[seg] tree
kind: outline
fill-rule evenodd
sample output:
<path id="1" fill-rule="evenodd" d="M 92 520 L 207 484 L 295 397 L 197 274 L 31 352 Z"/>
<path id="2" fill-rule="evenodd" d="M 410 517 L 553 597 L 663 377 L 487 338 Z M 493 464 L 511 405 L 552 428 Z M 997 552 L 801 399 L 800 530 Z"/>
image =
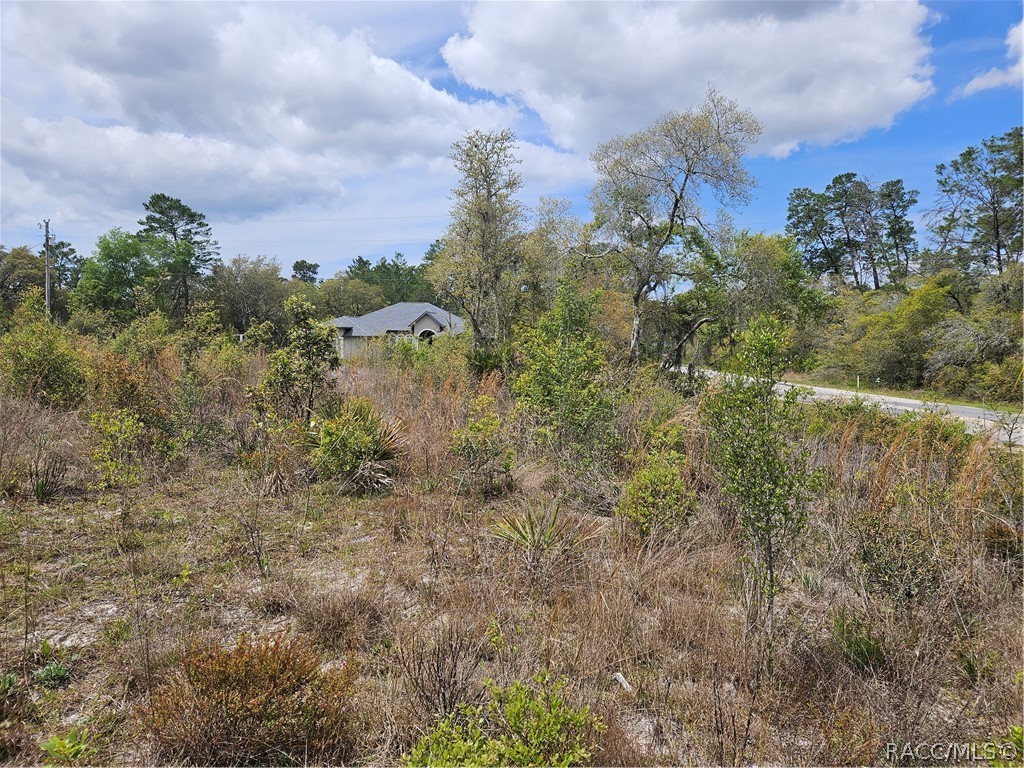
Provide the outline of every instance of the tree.
<path id="1" fill-rule="evenodd" d="M 366 284 L 379 288 L 384 298 L 383 306 L 401 302 L 437 302 L 437 297 L 427 277 L 427 264 L 411 265 L 407 263 L 403 254 L 397 251 L 391 259 L 382 257 L 375 265 L 360 255 L 345 272 L 348 278 L 359 280 Z"/>
<path id="2" fill-rule="evenodd" d="M 143 240 L 116 227 L 99 237 L 94 255 L 84 261 L 81 278 L 72 293 L 71 308 L 106 312 L 116 323 L 125 325 L 150 310 L 154 286 L 158 276 L 157 269 L 147 256 Z"/>
<path id="3" fill-rule="evenodd" d="M 580 264 L 576 258 L 583 235 L 583 226 L 579 219 L 570 214 L 571 201 L 548 197 L 541 197 L 533 215 L 533 226 L 526 235 L 524 242 L 524 256 L 520 279 L 524 313 L 529 318 L 536 319 L 553 306 L 560 280 L 577 278 Z"/>
<path id="4" fill-rule="evenodd" d="M 770 666 L 775 599 L 782 589 L 785 570 L 792 557 L 793 546 L 805 527 L 813 475 L 809 467 L 809 452 L 798 443 L 803 422 L 795 388 L 779 397 L 774 388 L 785 365 L 783 356 L 786 345 L 782 322 L 768 317 L 751 326 L 744 335 L 744 347 L 740 357 L 742 375 L 726 376 L 720 390 L 709 400 L 715 462 L 725 496 L 735 506 L 749 551 L 742 564 L 747 579 L 751 622 L 764 628 L 764 651 Z"/>
<path id="5" fill-rule="evenodd" d="M 855 286 L 860 287 L 867 283 L 866 273 L 870 273 L 870 285 L 877 290 L 885 283 L 898 284 L 910 273 L 910 264 L 917 251 L 913 225 L 908 216 L 909 210 L 917 201 L 917 191 L 905 189 L 902 179 L 888 181 L 877 187 L 855 173 L 843 173 L 833 178 L 822 193 L 805 188 L 795 189 L 789 196 L 786 232 L 797 240 L 808 269 L 815 275 L 831 275 L 843 279 L 852 279 Z"/>
<path id="6" fill-rule="evenodd" d="M 320 265 L 316 263 L 312 263 L 303 259 L 294 262 L 292 266 L 292 279 L 316 285 L 318 279 L 317 275 Z"/>
<path id="7" fill-rule="evenodd" d="M 562 442 L 577 442 L 607 422 L 611 412 L 610 401 L 605 391 L 605 373 L 607 365 L 598 340 L 590 328 L 596 296 L 580 296 L 571 283 L 563 282 L 559 287 L 553 308 L 542 316 L 534 327 L 520 329 L 522 370 L 512 387 L 526 411 L 534 416 L 540 428 Z"/>
<path id="8" fill-rule="evenodd" d="M 180 200 L 161 193 L 154 193 L 143 206 L 148 213 L 139 223 L 142 227 L 137 234 L 141 238 L 158 243 L 161 237 L 169 239 L 170 247 L 159 246 L 161 253 L 157 260 L 162 272 L 162 279 L 171 283 L 170 293 L 172 297 L 171 317 L 183 318 L 190 309 L 196 284 L 204 278 L 218 260 L 219 248 L 218 243 L 212 239 L 212 231 L 203 214 L 192 209 Z"/>
<path id="9" fill-rule="evenodd" d="M 284 308 L 290 322 L 287 346 L 274 352 L 270 357 L 268 374 L 262 385 L 263 393 L 274 403 L 276 415 L 282 415 L 281 408 L 292 418 L 302 417 L 309 421 L 313 420 L 313 407 L 318 396 L 331 387 L 330 373 L 341 365 L 335 342 L 336 329 L 316 319 L 314 307 L 301 296 L 293 295 L 286 300 Z"/>
<path id="10" fill-rule="evenodd" d="M 212 274 L 211 291 L 214 301 L 221 308 L 221 318 L 224 326 L 233 328 L 237 333 L 245 333 L 252 326 L 268 322 L 274 324 L 282 333 L 286 320 L 283 304 L 288 294 L 288 286 L 280 274 L 280 266 L 274 261 L 262 256 L 251 258 L 239 255 L 228 263 L 215 265 Z"/>
<path id="11" fill-rule="evenodd" d="M 684 265 L 685 276 L 692 286 L 687 292 L 674 295 L 661 310 L 661 319 L 668 325 L 662 332 L 671 339 L 663 358 L 663 368 L 681 367 L 684 347 L 701 331 L 702 345 L 707 353 L 723 342 L 729 342 L 730 349 L 752 323 L 763 316 L 778 319 L 798 331 L 822 317 L 826 306 L 825 296 L 812 285 L 811 277 L 804 268 L 794 240 L 785 236 L 728 232 L 719 238 L 716 246 L 700 238 L 700 233 L 691 230 L 688 234 L 694 240 L 690 250 L 694 255 Z"/>
<path id="12" fill-rule="evenodd" d="M 517 313 L 520 289 L 518 274 L 522 259 L 522 245 L 525 214 L 523 206 L 515 197 L 522 185 L 521 175 L 513 169 L 519 162 L 515 155 L 515 136 L 511 131 L 485 132 L 477 130 L 469 133 L 460 141 L 453 144 L 451 158 L 462 179 L 452 193 L 451 221 L 444 238 L 444 247 L 433 259 L 427 274 L 438 293 L 451 301 L 456 311 L 468 319 L 472 329 L 474 350 L 506 341 Z"/>
<path id="13" fill-rule="evenodd" d="M 346 277 L 344 272 L 339 272 L 336 276 L 323 282 L 319 288 L 317 303 L 318 308 L 325 317 L 359 316 L 389 305 L 380 286 L 370 284 L 361 279 Z"/>
<path id="14" fill-rule="evenodd" d="M 28 246 L 19 246 L 8 250 L 0 245 L 0 304 L 4 315 L 10 314 L 22 299 L 26 291 L 32 287 L 43 287 L 45 279 L 45 269 L 43 260 L 31 252 Z"/>
<path id="15" fill-rule="evenodd" d="M 77 254 L 76 250 L 68 243 L 63 241 L 50 244 L 49 253 L 51 272 L 52 287 L 58 290 L 74 288 L 80 276 L 84 258 Z M 45 258 L 45 249 L 40 249 L 39 256 Z"/>
<path id="16" fill-rule="evenodd" d="M 189 314 L 194 304 L 198 288 L 207 282 L 195 257 L 194 247 L 188 242 L 183 240 L 175 241 L 164 235 L 147 235 L 140 238 L 141 244 L 147 257 L 154 267 L 156 278 L 155 296 L 160 307 L 168 317 L 180 322 Z"/>
<path id="17" fill-rule="evenodd" d="M 625 282 L 632 298 L 633 324 L 630 341 L 630 359 L 636 361 L 639 357 L 644 305 L 649 296 L 679 274 L 677 245 L 680 234 L 690 222 L 703 226 L 703 215 L 698 200 L 709 192 L 721 205 L 746 201 L 754 181 L 741 163 L 749 145 L 757 140 L 762 127 L 750 112 L 741 108 L 711 88 L 701 106 L 684 112 L 670 112 L 646 129 L 626 137 L 618 137 L 598 147 L 591 157 L 599 178 L 591 193 L 598 233 L 625 270 Z"/>
<path id="18" fill-rule="evenodd" d="M 1024 208 L 1024 149 L 1022 145 L 1022 127 L 1016 127 L 1005 134 L 982 141 L 980 147 L 969 147 L 948 165 L 941 164 L 936 168 L 939 197 L 933 212 L 931 228 L 941 257 L 939 268 L 957 263 L 965 267 L 1001 273 L 1007 264 L 1020 262 L 1022 251 L 1022 219 Z"/>
<path id="19" fill-rule="evenodd" d="M 192 209 L 180 200 L 161 193 L 154 193 L 143 206 L 148 214 L 138 222 L 142 227 L 138 235 L 165 235 L 175 242 L 188 242 L 195 250 L 195 259 L 204 266 L 209 266 L 219 255 L 219 244 L 212 239 L 212 231 L 203 214 Z"/>

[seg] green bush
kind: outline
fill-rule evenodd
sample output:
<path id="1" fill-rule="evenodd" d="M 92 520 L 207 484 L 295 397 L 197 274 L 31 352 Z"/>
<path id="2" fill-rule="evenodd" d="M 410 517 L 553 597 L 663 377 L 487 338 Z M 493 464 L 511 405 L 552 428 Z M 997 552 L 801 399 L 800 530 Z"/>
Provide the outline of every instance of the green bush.
<path id="1" fill-rule="evenodd" d="M 45 688 L 59 688 L 66 687 L 70 682 L 71 675 L 67 667 L 60 663 L 55 661 L 50 661 L 33 673 L 33 680 L 39 685 Z"/>
<path id="2" fill-rule="evenodd" d="M 159 761 L 201 765 L 295 765 L 339 763 L 348 759 L 353 749 L 355 712 L 352 702 L 355 673 L 350 663 L 341 668 L 323 669 L 321 657 L 299 638 L 242 638 L 235 647 L 226 649 L 214 644 L 193 646 L 185 654 L 180 667 L 166 683 L 154 691 L 147 717 Z"/>
<path id="3" fill-rule="evenodd" d="M 587 708 L 576 709 L 566 704 L 561 695 L 565 680 L 554 682 L 547 673 L 535 676 L 533 686 L 517 681 L 505 689 L 492 683 L 488 685 L 489 702 L 479 706 L 461 705 L 455 712 L 440 719 L 432 730 L 422 738 L 403 762 L 406 766 L 486 766 L 503 765 L 526 766 L 563 766 L 588 764 L 592 758 L 593 738 L 605 727 Z"/>
<path id="4" fill-rule="evenodd" d="M 685 523 L 697 508 L 697 497 L 688 486 L 683 471 L 686 456 L 674 450 L 663 450 L 650 453 L 641 466 L 626 485 L 625 494 L 619 506 L 619 515 L 625 518 L 640 536 L 645 537 L 673 529 Z"/>
<path id="5" fill-rule="evenodd" d="M 64 765 L 73 765 L 79 762 L 87 762 L 98 750 L 91 745 L 87 729 L 74 729 L 64 736 L 52 735 L 39 746 L 49 757 L 49 764 Z"/>
<path id="6" fill-rule="evenodd" d="M 540 318 L 535 327 L 520 329 L 521 347 L 521 370 L 512 387 L 523 409 L 535 419 L 540 432 L 567 442 L 591 441 L 609 421 L 612 413 L 611 402 L 607 392 L 607 361 L 591 324 L 596 297 L 581 297 L 570 284 L 563 284 L 558 290 L 554 308 Z"/>
<path id="7" fill-rule="evenodd" d="M 371 400 L 364 398 L 351 398 L 345 402 L 336 416 L 312 424 L 314 446 L 310 458 L 315 472 L 320 479 L 335 479 L 364 491 L 387 489 L 393 485 L 393 477 L 397 470 L 397 460 L 403 442 L 399 424 L 386 422 L 379 414 Z"/>
<path id="8" fill-rule="evenodd" d="M 70 409 L 78 405 L 84 396 L 86 380 L 82 357 L 76 347 L 74 334 L 47 321 L 41 304 L 36 301 L 38 297 L 33 294 L 15 312 L 12 329 L 0 341 L 0 369 L 3 373 L 0 382 L 8 394 L 35 400 L 43 405 Z"/>
<path id="9" fill-rule="evenodd" d="M 480 394 L 469 406 L 469 417 L 465 426 L 452 432 L 452 450 L 466 465 L 469 484 L 477 489 L 485 497 L 496 496 L 509 490 L 512 484 L 511 477 L 514 455 L 502 433 L 503 422 L 495 406 L 495 397 Z"/>
<path id="10" fill-rule="evenodd" d="M 110 413 L 98 412 L 90 416 L 89 423 L 96 430 L 99 439 L 92 456 L 93 464 L 101 474 L 103 487 L 114 489 L 124 489 L 137 485 L 141 479 L 142 471 L 141 456 L 143 425 L 140 419 L 132 410 L 118 409 Z"/>

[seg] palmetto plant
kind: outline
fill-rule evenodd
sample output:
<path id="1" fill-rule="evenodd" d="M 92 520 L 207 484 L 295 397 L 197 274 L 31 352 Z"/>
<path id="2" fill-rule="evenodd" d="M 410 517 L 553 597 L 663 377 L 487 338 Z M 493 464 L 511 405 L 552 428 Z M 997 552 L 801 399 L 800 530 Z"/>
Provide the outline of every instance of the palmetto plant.
<path id="1" fill-rule="evenodd" d="M 584 543 L 596 537 L 599 533 L 594 526 L 560 517 L 558 503 L 549 504 L 540 502 L 526 506 L 521 512 L 505 514 L 492 528 L 493 535 L 521 552 L 528 570 L 539 568 L 550 552 L 568 556 L 578 550 Z"/>
<path id="2" fill-rule="evenodd" d="M 400 423 L 385 421 L 368 398 L 353 398 L 345 402 L 337 416 L 313 423 L 315 445 L 311 457 L 313 467 L 318 477 L 336 479 L 361 491 L 385 490 L 393 486 L 393 477 L 397 470 L 397 462 L 404 440 Z"/>

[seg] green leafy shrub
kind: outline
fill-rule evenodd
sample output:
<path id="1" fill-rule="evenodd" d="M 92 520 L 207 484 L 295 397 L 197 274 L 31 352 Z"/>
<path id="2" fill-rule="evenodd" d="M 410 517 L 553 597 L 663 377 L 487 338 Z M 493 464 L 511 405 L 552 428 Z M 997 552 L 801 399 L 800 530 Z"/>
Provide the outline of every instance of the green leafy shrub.
<path id="1" fill-rule="evenodd" d="M 86 379 L 83 359 L 76 346 L 74 334 L 46 320 L 41 300 L 36 291 L 31 293 L 14 314 L 12 330 L 0 339 L 0 383 L 8 394 L 32 399 L 43 405 L 68 409 L 76 407 L 84 396 Z"/>
<path id="2" fill-rule="evenodd" d="M 353 749 L 355 712 L 352 702 L 355 673 L 349 662 L 340 668 L 323 669 L 320 657 L 304 642 L 294 637 L 243 637 L 233 649 L 214 645 L 194 645 L 184 655 L 180 667 L 164 685 L 154 691 L 148 719 L 160 761 L 202 765 L 293 765 L 339 763 L 348 759 Z"/>
<path id="3" fill-rule="evenodd" d="M 118 409 L 109 413 L 100 412 L 92 414 L 88 422 L 97 432 L 99 441 L 92 455 L 93 464 L 101 474 L 104 488 L 123 489 L 137 485 L 141 479 L 141 443 L 143 432 L 143 424 L 135 412 L 125 409 Z"/>
<path id="4" fill-rule="evenodd" d="M 317 319 L 314 306 L 296 293 L 284 303 L 291 324 L 286 347 L 272 353 L 268 358 L 269 368 L 265 379 L 253 394 L 259 410 L 286 417 L 312 420 L 315 402 L 332 387 L 331 373 L 339 368 L 341 361 L 335 344 L 336 328 Z"/>
<path id="5" fill-rule="evenodd" d="M 605 727 L 587 708 L 576 709 L 568 705 L 560 695 L 566 681 L 553 682 L 547 673 L 535 677 L 533 686 L 517 681 L 505 689 L 492 683 L 488 685 L 489 702 L 480 706 L 461 705 L 455 712 L 441 718 L 432 730 L 422 738 L 403 762 L 408 766 L 487 766 L 502 765 L 531 766 L 535 765 L 554 766 L 584 765 L 591 761 L 595 735 Z"/>
<path id="6" fill-rule="evenodd" d="M 685 464 L 685 456 L 677 451 L 668 449 L 650 453 L 626 485 L 625 493 L 618 510 L 619 515 L 626 519 L 639 535 L 646 538 L 657 533 L 673 529 L 685 523 L 697 508 L 696 494 L 688 487 L 683 471 Z"/>
<path id="7" fill-rule="evenodd" d="M 480 394 L 469 406 L 469 417 L 465 426 L 452 432 L 452 451 L 465 462 L 469 484 L 477 489 L 485 498 L 499 495 L 511 489 L 514 454 L 503 435 L 503 422 L 497 411 L 495 397 Z"/>
<path id="8" fill-rule="evenodd" d="M 596 297 L 581 297 L 570 284 L 562 284 L 558 290 L 554 308 L 540 318 L 535 328 L 521 328 L 521 370 L 512 387 L 522 406 L 536 421 L 541 433 L 563 440 L 593 439 L 595 431 L 609 422 L 611 414 L 611 404 L 605 383 L 607 362 L 598 340 L 591 327 Z"/>
<path id="9" fill-rule="evenodd" d="M 335 417 L 325 419 L 312 425 L 315 446 L 310 457 L 317 476 L 323 479 L 335 479 L 363 491 L 383 490 L 392 486 L 398 458 L 403 442 L 400 424 L 386 422 L 377 411 L 372 401 L 366 398 L 351 398 L 345 402 Z"/>

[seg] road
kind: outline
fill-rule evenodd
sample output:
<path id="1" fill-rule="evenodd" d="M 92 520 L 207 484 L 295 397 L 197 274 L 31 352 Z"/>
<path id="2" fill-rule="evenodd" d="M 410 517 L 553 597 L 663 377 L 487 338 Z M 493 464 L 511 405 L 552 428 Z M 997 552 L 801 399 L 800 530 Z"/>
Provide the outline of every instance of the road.
<path id="1" fill-rule="evenodd" d="M 937 402 L 926 402 L 920 400 L 831 388 L 796 384 L 781 382 L 777 387 L 782 391 L 794 387 L 799 387 L 810 391 L 809 399 L 819 400 L 859 398 L 870 403 L 878 403 L 883 410 L 894 415 L 907 411 L 933 411 L 950 415 L 963 421 L 970 432 L 981 434 L 994 430 L 1000 440 L 1011 441 L 1017 445 L 1024 445 L 1024 418 L 1019 414 L 991 411 L 982 408 Z"/>

